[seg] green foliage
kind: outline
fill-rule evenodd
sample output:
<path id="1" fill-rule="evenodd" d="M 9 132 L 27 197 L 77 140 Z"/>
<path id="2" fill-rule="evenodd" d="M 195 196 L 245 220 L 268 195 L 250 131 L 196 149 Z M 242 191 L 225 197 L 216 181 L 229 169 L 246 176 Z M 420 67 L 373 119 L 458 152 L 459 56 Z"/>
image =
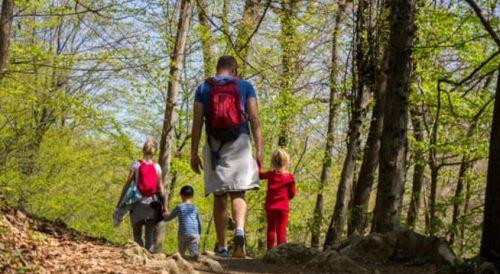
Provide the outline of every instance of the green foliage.
<path id="1" fill-rule="evenodd" d="M 140 157 L 140 145 L 147 137 L 160 138 L 168 78 L 169 57 L 172 51 L 177 14 L 176 1 L 137 1 L 111 0 L 89 1 L 18 1 L 9 55 L 9 65 L 0 83 L 0 193 L 11 203 L 50 219 L 59 219 L 77 229 L 121 244 L 132 236 L 127 220 L 118 230 L 112 227 L 111 214 L 133 159 Z M 487 64 L 470 81 L 458 86 L 450 83 L 462 80 L 498 49 L 490 40 L 480 23 L 462 3 L 450 2 L 449 6 L 437 6 L 429 1 L 418 8 L 418 37 L 413 54 L 415 79 L 410 104 L 424 112 L 425 141 L 419 143 L 409 134 L 410 165 L 415 165 L 414 152 L 434 149 L 442 166 L 439 172 L 437 218 L 432 225 L 439 236 L 447 237 L 452 232 L 456 234 L 455 251 L 463 258 L 478 252 L 490 122 L 493 104 L 486 106 L 469 134 L 474 117 L 491 100 L 494 90 L 492 77 L 499 64 L 498 56 Z M 248 53 L 245 76 L 253 83 L 258 94 L 260 118 L 265 140 L 265 163 L 269 163 L 269 156 L 276 147 L 281 130 L 285 129 L 289 136 L 288 150 L 291 156 L 291 168 L 298 182 L 298 195 L 292 202 L 289 230 L 289 241 L 308 243 L 323 156 L 328 108 L 324 102 L 330 89 L 329 76 L 333 17 L 337 7 L 330 1 L 287 1 L 273 3 L 244 53 Z M 195 15 L 190 31 L 175 120 L 172 172 L 177 178 L 171 208 L 180 202 L 177 192 L 184 184 L 192 184 L 196 192 L 195 203 L 201 211 L 205 233 L 211 219 L 212 197 L 204 197 L 203 177 L 190 172 L 189 159 L 193 90 L 205 78 L 200 40 L 210 35 L 215 57 L 235 50 L 228 47 L 228 36 L 241 45 L 252 33 L 256 22 L 239 22 L 245 2 L 233 0 L 229 12 L 229 33 L 222 33 L 214 27 L 201 26 Z M 354 21 L 349 19 L 342 25 L 343 35 L 339 39 L 339 106 L 335 128 L 335 150 L 331 175 L 324 193 L 325 201 L 322 238 L 333 210 L 336 186 L 344 157 L 352 87 L 352 50 Z M 250 250 L 256 254 L 266 234 L 263 208 L 265 183 L 260 190 L 249 192 L 247 229 Z M 464 155 L 474 162 L 464 179 L 468 190 L 454 198 L 459 163 Z M 422 205 L 416 230 L 426 232 L 429 185 L 425 179 Z M 429 137 L 437 110 L 439 79 L 450 80 L 441 84 L 441 106 L 436 144 L 431 145 Z M 176 251 L 176 223 L 168 223 L 165 244 L 166 252 Z M 206 11 L 215 24 L 221 25 L 222 1 L 215 1 Z M 450 218 L 453 204 L 469 206 L 453 227 Z M 211 223 L 209 236 L 202 235 L 202 245 L 211 250 L 215 240 L 214 227 Z M 257 5 L 253 19 L 258 19 L 265 6 Z M 411 187 L 408 182 L 404 205 L 406 209 Z M 347 18 L 353 18 L 355 11 L 349 5 Z M 498 19 L 489 13 L 492 22 L 498 29 Z M 480 1 L 483 7 L 492 6 L 493 1 Z M 239 26 L 247 26 L 236 38 Z M 99 11 L 88 11 L 89 6 Z"/>

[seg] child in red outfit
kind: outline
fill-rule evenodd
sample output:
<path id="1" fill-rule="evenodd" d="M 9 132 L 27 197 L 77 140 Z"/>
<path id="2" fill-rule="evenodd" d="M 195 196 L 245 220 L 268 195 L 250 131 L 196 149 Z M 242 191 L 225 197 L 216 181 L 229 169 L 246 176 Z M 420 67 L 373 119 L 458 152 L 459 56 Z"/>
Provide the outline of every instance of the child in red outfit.
<path id="1" fill-rule="evenodd" d="M 260 179 L 264 179 L 268 180 L 268 186 L 266 196 L 265 208 L 268 226 L 267 233 L 267 248 L 270 249 L 274 247 L 276 235 L 277 237 L 277 245 L 286 243 L 286 235 L 289 212 L 289 200 L 295 196 L 296 192 L 295 181 L 293 175 L 286 171 L 290 161 L 289 156 L 284 150 L 278 149 L 273 154 L 271 159 L 273 170 L 264 173 L 262 172 L 259 173 Z"/>

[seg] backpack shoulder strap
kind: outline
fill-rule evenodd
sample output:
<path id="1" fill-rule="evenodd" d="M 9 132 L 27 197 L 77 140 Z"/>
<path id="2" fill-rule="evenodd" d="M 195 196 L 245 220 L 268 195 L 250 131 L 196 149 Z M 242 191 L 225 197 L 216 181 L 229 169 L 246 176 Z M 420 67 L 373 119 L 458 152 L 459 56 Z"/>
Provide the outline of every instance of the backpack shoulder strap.
<path id="1" fill-rule="evenodd" d="M 215 77 L 210 77 L 208 78 L 204 81 L 212 86 L 212 87 L 220 85 L 231 85 L 229 84 L 235 85 L 239 82 L 240 78 L 238 77 L 234 77 L 230 80 L 223 83 L 222 84 L 215 79 Z"/>
<path id="2" fill-rule="evenodd" d="M 206 79 L 205 82 L 211 85 L 211 86 L 215 86 L 219 84 L 214 77 L 210 77 Z"/>
<path id="3" fill-rule="evenodd" d="M 157 163 L 155 163 L 154 165 L 155 167 L 156 172 L 157 170 L 158 176 L 160 176 L 161 178 L 162 172 L 161 166 Z"/>
<path id="4" fill-rule="evenodd" d="M 230 81 L 229 82 L 235 85 L 239 84 L 238 83 L 241 79 L 238 77 L 232 77 L 234 78 Z"/>

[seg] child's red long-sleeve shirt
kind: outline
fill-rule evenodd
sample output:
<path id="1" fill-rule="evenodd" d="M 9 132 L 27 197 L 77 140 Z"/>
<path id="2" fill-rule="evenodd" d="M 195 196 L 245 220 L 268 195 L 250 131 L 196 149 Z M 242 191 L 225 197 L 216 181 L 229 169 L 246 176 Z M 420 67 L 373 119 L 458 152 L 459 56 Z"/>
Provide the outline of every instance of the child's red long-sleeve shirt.
<path id="1" fill-rule="evenodd" d="M 262 173 L 261 171 L 259 174 L 260 179 L 267 179 L 268 183 L 266 199 L 265 208 L 267 210 L 276 210 L 289 211 L 289 200 L 293 198 L 296 194 L 296 190 L 295 181 L 293 175 L 287 172 L 277 171 L 279 170 L 275 170 Z"/>

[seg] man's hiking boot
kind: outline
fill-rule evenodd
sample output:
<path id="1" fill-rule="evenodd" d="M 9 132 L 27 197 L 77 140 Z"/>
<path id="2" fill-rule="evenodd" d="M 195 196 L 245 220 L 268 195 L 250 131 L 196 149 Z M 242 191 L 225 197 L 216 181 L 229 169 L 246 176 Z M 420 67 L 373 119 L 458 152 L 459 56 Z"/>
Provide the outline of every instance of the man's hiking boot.
<path id="1" fill-rule="evenodd" d="M 217 256 L 225 258 L 229 256 L 229 254 L 227 248 L 221 248 L 220 250 L 217 244 L 216 245 L 214 249 L 214 252 Z"/>
<path id="2" fill-rule="evenodd" d="M 242 229 L 236 229 L 233 239 L 234 249 L 232 255 L 233 257 L 242 258 L 246 258 L 245 235 Z"/>
<path id="3" fill-rule="evenodd" d="M 216 255 L 221 257 L 225 258 L 229 256 L 228 250 L 226 249 L 222 249 L 224 250 L 218 251 L 217 250 Z"/>

